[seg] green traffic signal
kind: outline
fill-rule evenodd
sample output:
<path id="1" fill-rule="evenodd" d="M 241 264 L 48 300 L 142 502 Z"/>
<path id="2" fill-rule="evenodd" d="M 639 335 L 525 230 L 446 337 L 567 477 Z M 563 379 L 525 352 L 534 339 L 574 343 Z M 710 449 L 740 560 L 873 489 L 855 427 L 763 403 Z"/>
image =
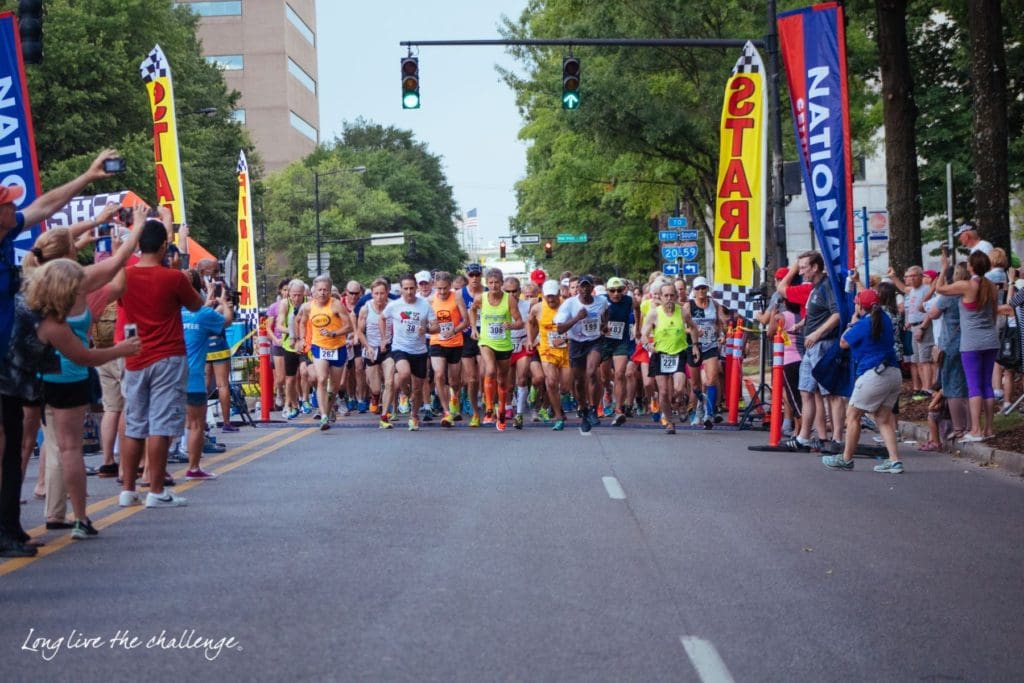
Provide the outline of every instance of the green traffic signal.
<path id="1" fill-rule="evenodd" d="M 563 57 L 562 82 L 562 105 L 563 109 L 575 109 L 579 107 L 580 101 L 580 59 L 573 57 Z"/>
<path id="2" fill-rule="evenodd" d="M 401 59 L 402 83 L 402 105 L 403 109 L 418 109 L 420 105 L 419 78 L 418 58 L 412 57 L 406 57 Z"/>

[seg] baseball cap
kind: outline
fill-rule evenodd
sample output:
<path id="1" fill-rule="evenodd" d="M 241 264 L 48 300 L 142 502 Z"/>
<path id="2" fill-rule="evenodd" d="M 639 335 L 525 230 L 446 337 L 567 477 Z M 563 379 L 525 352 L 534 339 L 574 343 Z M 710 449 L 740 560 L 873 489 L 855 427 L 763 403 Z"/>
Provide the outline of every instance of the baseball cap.
<path id="1" fill-rule="evenodd" d="M 607 285 L 608 289 L 623 288 L 626 286 L 624 280 L 618 277 L 613 277 L 608 280 Z"/>
<path id="2" fill-rule="evenodd" d="M 401 295 L 401 286 L 397 283 L 391 284 L 390 294 L 395 295 Z"/>
<path id="3" fill-rule="evenodd" d="M 569 278 L 564 278 L 559 283 L 561 286 L 568 287 L 570 286 L 570 282 Z"/>
<path id="4" fill-rule="evenodd" d="M 554 280 L 546 280 L 542 286 L 542 292 L 544 296 L 555 296 L 559 295 L 560 291 L 559 283 Z"/>
<path id="5" fill-rule="evenodd" d="M 929 277 L 929 278 L 934 279 L 938 276 L 938 272 L 936 270 L 928 269 L 930 270 L 925 270 L 923 274 Z"/>
<path id="6" fill-rule="evenodd" d="M 592 275 L 588 274 L 584 274 L 579 277 L 578 284 L 580 285 L 587 284 L 594 285 L 594 279 Z"/>
<path id="7" fill-rule="evenodd" d="M 969 231 L 977 231 L 977 226 L 972 222 L 969 221 L 962 224 L 956 231 L 954 235 L 958 237 L 959 236 Z"/>
<path id="8" fill-rule="evenodd" d="M 789 272 L 789 268 L 784 266 L 778 268 L 775 272 L 775 279 L 780 280 L 786 277 Z"/>
<path id="9" fill-rule="evenodd" d="M 599 296 L 607 294 L 607 288 L 603 285 L 596 285 L 594 289 L 594 294 Z"/>
<path id="10" fill-rule="evenodd" d="M 483 271 L 482 265 L 478 263 L 468 263 L 465 269 L 467 273 L 482 273 Z"/>
<path id="11" fill-rule="evenodd" d="M 709 287 L 709 283 L 707 279 L 702 276 L 697 276 L 693 281 L 691 285 L 691 289 L 696 289 L 702 287 Z"/>
<path id="12" fill-rule="evenodd" d="M 428 270 L 416 272 L 415 276 L 417 283 L 426 282 L 431 282 L 432 278 Z"/>
<path id="13" fill-rule="evenodd" d="M 13 203 L 24 194 L 24 187 L 15 185 L 13 186 L 5 186 L 0 186 L 0 205 L 4 204 Z"/>
<path id="14" fill-rule="evenodd" d="M 878 294 L 872 289 L 864 289 L 859 292 L 856 297 L 856 303 L 866 309 L 869 309 L 878 304 L 880 300 Z"/>
<path id="15" fill-rule="evenodd" d="M 529 276 L 531 281 L 538 285 L 541 285 L 545 283 L 547 279 L 546 273 L 541 269 L 538 268 L 532 271 Z"/>

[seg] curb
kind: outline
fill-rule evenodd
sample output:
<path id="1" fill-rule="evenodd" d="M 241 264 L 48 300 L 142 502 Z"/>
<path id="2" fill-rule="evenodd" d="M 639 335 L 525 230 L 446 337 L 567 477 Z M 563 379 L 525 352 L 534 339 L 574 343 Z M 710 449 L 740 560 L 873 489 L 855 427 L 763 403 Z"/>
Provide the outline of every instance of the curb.
<path id="1" fill-rule="evenodd" d="M 1024 453 L 1011 452 L 992 448 L 982 444 L 950 444 L 944 443 L 941 448 L 942 452 L 948 453 L 956 457 L 965 457 L 984 467 L 997 467 L 1013 475 L 1024 477 Z M 929 436 L 928 428 L 911 422 L 899 421 L 898 426 L 898 433 L 900 437 L 909 437 L 921 443 L 928 440 Z"/>

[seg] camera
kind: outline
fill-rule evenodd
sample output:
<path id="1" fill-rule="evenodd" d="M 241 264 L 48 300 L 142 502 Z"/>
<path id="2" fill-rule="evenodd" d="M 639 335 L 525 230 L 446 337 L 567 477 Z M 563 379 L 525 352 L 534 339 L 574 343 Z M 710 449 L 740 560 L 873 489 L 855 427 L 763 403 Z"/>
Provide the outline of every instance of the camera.
<path id="1" fill-rule="evenodd" d="M 122 158 L 118 157 L 116 158 L 108 158 L 103 161 L 103 170 L 107 173 L 123 173 L 126 169 L 126 161 Z"/>
<path id="2" fill-rule="evenodd" d="M 223 286 L 219 281 L 214 288 L 214 294 L 215 298 L 221 298 L 223 294 Z"/>
<path id="3" fill-rule="evenodd" d="M 96 236 L 99 238 L 107 237 L 111 236 L 113 226 L 109 223 L 101 223 L 96 228 Z"/>
<path id="4" fill-rule="evenodd" d="M 117 217 L 119 222 L 126 226 L 130 227 L 133 222 L 133 210 L 129 207 L 122 207 L 118 209 Z"/>
<path id="5" fill-rule="evenodd" d="M 137 336 L 137 326 L 133 323 L 128 323 L 124 325 L 124 335 L 126 339 Z"/>

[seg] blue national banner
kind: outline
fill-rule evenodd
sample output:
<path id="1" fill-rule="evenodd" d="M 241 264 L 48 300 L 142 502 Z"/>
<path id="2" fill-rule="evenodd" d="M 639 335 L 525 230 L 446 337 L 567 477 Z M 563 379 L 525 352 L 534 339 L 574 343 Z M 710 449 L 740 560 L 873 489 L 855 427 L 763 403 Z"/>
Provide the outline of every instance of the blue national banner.
<path id="1" fill-rule="evenodd" d="M 835 1 L 781 14 L 778 19 L 780 46 L 788 78 L 798 152 L 816 238 L 825 261 L 827 273 L 840 306 L 843 320 L 848 320 L 852 313 L 852 304 L 844 293 L 844 280 L 853 258 L 852 174 L 843 10 Z"/>
<path id="2" fill-rule="evenodd" d="M 17 203 L 18 208 L 28 207 L 40 194 L 38 167 L 26 81 L 21 55 L 20 39 L 15 16 L 12 12 L 0 13 L 0 183 L 7 186 L 18 185 L 24 188 L 23 196 Z M 15 238 L 16 259 L 19 263 L 32 246 L 42 229 L 40 225 L 29 226 Z"/>

